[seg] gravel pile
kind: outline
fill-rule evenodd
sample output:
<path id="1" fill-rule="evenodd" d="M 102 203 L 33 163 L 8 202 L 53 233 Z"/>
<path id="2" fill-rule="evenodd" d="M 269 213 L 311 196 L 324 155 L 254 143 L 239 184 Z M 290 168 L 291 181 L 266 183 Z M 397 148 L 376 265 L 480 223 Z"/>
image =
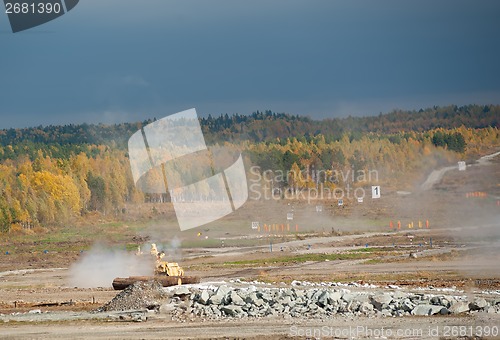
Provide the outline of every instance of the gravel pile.
<path id="1" fill-rule="evenodd" d="M 481 312 L 486 313 L 500 313 L 500 296 L 487 300 L 481 297 L 476 297 L 469 299 L 465 296 L 441 295 L 395 291 L 386 292 L 376 291 L 360 291 L 352 292 L 348 289 L 326 288 L 287 288 L 259 287 L 251 286 L 243 288 L 238 288 L 222 285 L 217 287 L 192 288 L 182 287 L 182 291 L 174 292 L 173 297 L 169 302 L 161 306 L 160 311 L 167 311 L 179 317 L 186 314 L 211 319 L 216 319 L 224 317 L 265 317 L 269 316 L 306 317 L 315 318 L 340 314 L 348 316 L 419 316 L 440 315 Z M 176 296 L 185 296 L 181 304 Z"/>
<path id="2" fill-rule="evenodd" d="M 96 310 L 96 312 L 119 311 L 139 310 L 140 309 L 158 310 L 161 305 L 166 302 L 169 297 L 168 293 L 164 291 L 162 285 L 155 281 L 151 281 L 147 282 L 137 282 L 123 290 L 118 294 L 108 303 Z"/>

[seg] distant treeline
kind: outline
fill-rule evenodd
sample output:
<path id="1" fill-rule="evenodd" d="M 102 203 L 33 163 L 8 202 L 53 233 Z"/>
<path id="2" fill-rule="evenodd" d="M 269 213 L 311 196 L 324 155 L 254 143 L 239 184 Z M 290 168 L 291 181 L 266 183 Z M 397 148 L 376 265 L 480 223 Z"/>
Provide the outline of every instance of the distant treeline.
<path id="1" fill-rule="evenodd" d="M 455 106 L 437 107 L 416 111 L 395 111 L 377 116 L 336 118 L 320 120 L 314 120 L 308 117 L 268 111 L 256 111 L 250 115 L 226 114 L 216 117 L 210 116 L 199 119 L 208 143 L 227 141 L 235 142 L 244 141 L 257 142 L 298 137 L 303 137 L 307 140 L 322 134 L 327 142 L 338 141 L 347 134 L 351 140 L 358 139 L 366 132 L 390 135 L 405 132 L 421 132 L 439 128 L 452 129 L 462 126 L 470 128 L 500 127 L 500 105 L 468 105 L 459 107 Z M 83 152 L 90 157 L 95 157 L 100 151 L 90 145 L 102 145 L 125 150 L 130 136 L 143 126 L 152 122 L 157 118 L 135 123 L 125 123 L 112 125 L 98 124 L 79 124 L 0 130 L 0 160 L 11 159 L 21 155 L 28 155 L 33 161 L 41 148 L 50 157 L 63 158 Z"/>

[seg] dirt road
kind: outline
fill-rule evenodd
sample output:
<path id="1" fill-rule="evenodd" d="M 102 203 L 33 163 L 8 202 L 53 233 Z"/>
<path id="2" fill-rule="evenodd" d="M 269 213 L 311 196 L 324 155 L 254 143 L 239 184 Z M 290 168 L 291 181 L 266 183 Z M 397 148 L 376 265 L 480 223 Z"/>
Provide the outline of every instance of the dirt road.
<path id="1" fill-rule="evenodd" d="M 1 327 L 2 339 L 148 339 L 293 339 L 311 339 L 315 338 L 328 339 L 420 339 L 457 339 L 454 335 L 461 330 L 471 337 L 460 338 L 500 339 L 496 336 L 485 337 L 486 332 L 498 335 L 498 328 L 500 324 L 500 315 L 478 315 L 473 316 L 455 317 L 383 318 L 371 318 L 363 317 L 354 319 L 341 317 L 336 317 L 326 320 L 295 320 L 283 318 L 277 319 L 230 320 L 218 321 L 188 322 L 181 324 L 161 318 L 151 318 L 146 322 L 141 323 L 119 322 L 106 323 L 89 321 L 85 322 L 47 323 L 35 324 L 27 323 L 5 324 Z M 483 334 L 480 338 L 473 336 Z"/>

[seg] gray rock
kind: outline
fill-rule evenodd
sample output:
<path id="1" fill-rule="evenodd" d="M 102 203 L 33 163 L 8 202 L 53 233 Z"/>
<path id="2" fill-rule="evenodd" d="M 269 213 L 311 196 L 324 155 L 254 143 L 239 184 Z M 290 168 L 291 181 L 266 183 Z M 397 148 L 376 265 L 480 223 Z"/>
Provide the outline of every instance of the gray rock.
<path id="1" fill-rule="evenodd" d="M 184 286 L 179 286 L 181 287 L 176 288 L 173 293 L 173 296 L 179 296 L 190 295 L 191 293 L 188 287 Z"/>
<path id="2" fill-rule="evenodd" d="M 266 292 L 265 292 L 261 294 L 257 294 L 257 296 L 261 298 L 263 300 L 267 302 L 273 301 L 273 296 L 270 294 Z"/>
<path id="3" fill-rule="evenodd" d="M 320 295 L 318 296 L 317 303 L 319 306 L 324 307 L 328 304 L 329 293 L 326 291 L 322 291 Z"/>
<path id="4" fill-rule="evenodd" d="M 305 296 L 304 290 L 300 289 L 294 289 L 295 296 L 297 297 L 301 297 L 301 298 Z"/>
<path id="5" fill-rule="evenodd" d="M 257 317 L 259 314 L 255 311 L 251 310 L 247 312 L 247 315 L 250 317 Z"/>
<path id="6" fill-rule="evenodd" d="M 220 317 L 222 314 L 219 308 L 215 305 L 211 305 L 210 307 L 212 311 L 212 314 L 215 316 Z"/>
<path id="7" fill-rule="evenodd" d="M 202 304 L 207 305 L 210 298 L 210 295 L 207 290 L 203 290 L 199 298 L 198 302 Z"/>
<path id="8" fill-rule="evenodd" d="M 328 304 L 333 304 L 334 302 L 338 302 L 342 297 L 342 293 L 338 291 L 331 291 L 330 289 L 328 297 Z"/>
<path id="9" fill-rule="evenodd" d="M 393 312 L 393 315 L 399 317 L 405 316 L 406 313 L 407 315 L 407 313 L 401 310 L 397 310 Z"/>
<path id="10" fill-rule="evenodd" d="M 261 307 L 266 305 L 265 301 L 261 299 L 258 299 L 254 301 L 254 305 L 260 307 Z"/>
<path id="11" fill-rule="evenodd" d="M 418 305 L 413 309 L 411 313 L 412 315 L 421 316 L 434 315 L 440 313 L 443 308 L 442 306 L 431 305 L 427 304 L 421 304 L 423 305 Z"/>
<path id="12" fill-rule="evenodd" d="M 388 317 L 392 316 L 392 312 L 389 310 L 385 309 L 380 312 L 381 316 L 386 317 Z"/>
<path id="13" fill-rule="evenodd" d="M 295 306 L 295 303 L 290 296 L 287 296 L 285 297 L 281 300 L 282 305 L 283 304 L 291 307 Z"/>
<path id="14" fill-rule="evenodd" d="M 434 305 L 442 305 L 441 301 L 441 297 L 435 296 L 430 299 L 430 303 Z"/>
<path id="15" fill-rule="evenodd" d="M 234 291 L 233 291 L 229 293 L 229 300 L 228 302 L 234 305 L 236 305 L 240 306 L 245 305 L 245 301 Z"/>
<path id="16" fill-rule="evenodd" d="M 344 313 L 348 312 L 347 307 L 348 303 L 342 300 L 338 303 L 338 312 Z"/>
<path id="17" fill-rule="evenodd" d="M 262 315 L 266 316 L 271 315 L 275 315 L 275 313 L 273 309 L 271 308 L 267 308 L 267 309 L 263 311 Z"/>
<path id="18" fill-rule="evenodd" d="M 379 294 L 381 295 L 376 295 L 372 297 L 371 296 L 371 301 L 375 308 L 376 308 L 379 310 L 385 309 L 385 307 L 389 305 L 393 299 L 392 298 L 389 294 Z"/>
<path id="19" fill-rule="evenodd" d="M 166 304 L 162 304 L 159 309 L 159 313 L 164 314 L 170 314 L 175 311 L 176 308 L 174 304 L 168 303 L 164 303 Z"/>
<path id="20" fill-rule="evenodd" d="M 410 312 L 415 308 L 415 304 L 409 299 L 405 299 L 401 304 L 401 308 L 406 312 Z"/>
<path id="21" fill-rule="evenodd" d="M 363 313 L 368 314 L 368 313 L 373 311 L 373 305 L 367 302 L 363 302 L 359 307 L 359 311 Z"/>
<path id="22" fill-rule="evenodd" d="M 232 305 L 228 305 L 227 306 L 223 306 L 220 310 L 227 315 L 233 317 L 243 313 L 243 311 L 240 306 Z"/>
<path id="23" fill-rule="evenodd" d="M 445 307 L 449 308 L 451 305 L 451 301 L 450 303 L 449 299 L 445 298 L 443 298 L 440 300 L 440 304 Z"/>
<path id="24" fill-rule="evenodd" d="M 224 295 L 216 293 L 217 294 L 212 295 L 208 300 L 209 304 L 217 305 L 221 305 L 224 298 Z"/>
<path id="25" fill-rule="evenodd" d="M 251 292 L 253 293 L 248 294 L 244 301 L 252 305 L 261 306 L 265 303 L 264 302 L 262 299 L 258 298 L 257 294 L 255 292 Z"/>
<path id="26" fill-rule="evenodd" d="M 211 306 L 206 306 L 202 308 L 203 312 L 203 316 L 204 315 L 208 317 L 212 317 L 213 315 L 214 314 L 212 309 Z"/>
<path id="27" fill-rule="evenodd" d="M 344 293 L 342 296 L 342 300 L 343 300 L 348 303 L 350 302 L 357 297 L 357 294 L 349 293 Z"/>
<path id="28" fill-rule="evenodd" d="M 250 294 L 244 291 L 240 290 L 241 291 L 237 291 L 237 295 L 243 300 L 245 301 L 247 297 Z"/>
<path id="29" fill-rule="evenodd" d="M 366 294 L 357 294 L 354 299 L 360 303 L 367 302 L 369 303 L 371 299 L 371 296 Z"/>
<path id="30" fill-rule="evenodd" d="M 469 311 L 469 307 L 468 303 L 461 301 L 457 301 L 453 303 L 452 302 L 451 308 L 450 306 L 449 310 L 451 313 L 452 314 L 458 314 L 462 313 L 467 312 Z"/>
<path id="31" fill-rule="evenodd" d="M 451 313 L 448 308 L 444 307 L 440 310 L 440 314 L 442 315 L 446 315 L 451 314 Z"/>
<path id="32" fill-rule="evenodd" d="M 477 297 L 479 298 L 475 298 L 473 302 L 469 303 L 469 308 L 472 310 L 480 310 L 488 306 L 488 302 L 483 298 L 481 298 Z"/>
<path id="33" fill-rule="evenodd" d="M 497 313 L 497 308 L 493 306 L 491 306 L 487 308 L 486 311 L 489 314 Z"/>
<path id="34" fill-rule="evenodd" d="M 284 311 L 285 307 L 279 303 L 275 303 L 273 307 L 276 312 L 281 313 Z"/>
<path id="35" fill-rule="evenodd" d="M 215 293 L 219 295 L 225 296 L 225 295 L 231 291 L 233 289 L 225 285 L 222 285 L 218 287 Z"/>

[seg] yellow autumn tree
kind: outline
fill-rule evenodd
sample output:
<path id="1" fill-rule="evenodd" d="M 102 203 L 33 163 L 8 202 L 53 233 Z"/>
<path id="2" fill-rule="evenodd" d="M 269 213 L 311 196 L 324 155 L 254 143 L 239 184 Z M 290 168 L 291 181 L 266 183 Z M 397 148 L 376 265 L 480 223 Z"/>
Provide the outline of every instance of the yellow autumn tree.
<path id="1" fill-rule="evenodd" d="M 78 214 L 81 209 L 80 195 L 77 187 L 70 176 L 64 175 L 56 175 L 47 171 L 34 172 L 31 182 L 31 186 L 37 193 L 40 200 L 39 205 L 39 214 L 38 219 L 42 222 L 48 223 L 63 222 L 69 218 Z"/>

